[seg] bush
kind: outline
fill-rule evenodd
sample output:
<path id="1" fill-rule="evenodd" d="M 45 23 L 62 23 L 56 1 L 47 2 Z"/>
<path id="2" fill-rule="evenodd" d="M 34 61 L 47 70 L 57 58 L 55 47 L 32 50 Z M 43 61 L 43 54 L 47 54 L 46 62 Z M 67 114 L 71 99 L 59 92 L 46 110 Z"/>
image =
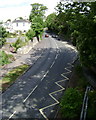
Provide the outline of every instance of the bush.
<path id="1" fill-rule="evenodd" d="M 26 35 L 29 40 L 33 41 L 33 37 L 35 36 L 35 31 L 34 33 L 33 29 L 30 29 L 26 34 Z"/>
<path id="2" fill-rule="evenodd" d="M 23 46 L 23 41 L 19 38 L 18 38 L 15 43 L 12 44 L 12 46 L 15 50 L 16 53 L 17 49 Z"/>
<path id="3" fill-rule="evenodd" d="M 78 38 L 79 34 L 79 32 L 75 30 L 73 30 L 75 31 L 71 33 L 72 43 L 75 47 L 76 45 L 76 39 Z"/>
<path id="4" fill-rule="evenodd" d="M 17 36 L 17 34 L 15 33 L 8 33 L 7 37 L 10 38 L 18 37 Z"/>
<path id="5" fill-rule="evenodd" d="M 0 66 L 2 66 L 11 62 L 10 58 L 12 58 L 12 55 L 9 55 L 4 52 L 5 51 L 0 51 Z"/>
<path id="6" fill-rule="evenodd" d="M 88 85 L 89 85 L 88 81 L 87 81 L 85 76 L 84 75 L 83 70 L 81 65 L 76 65 L 75 70 L 75 74 L 79 77 L 77 79 L 79 80 L 76 80 L 77 82 L 77 86 L 74 87 L 78 87 L 78 89 L 82 90 L 84 93 L 87 86 Z M 75 83 L 76 83 L 76 82 L 75 82 Z"/>
<path id="7" fill-rule="evenodd" d="M 62 99 L 60 104 L 61 108 L 61 114 L 64 119 L 71 120 L 75 120 L 76 119 L 77 120 L 80 116 L 81 109 L 82 105 L 82 94 L 79 92 L 81 91 L 79 91 L 75 88 L 68 88 L 65 93 Z"/>
<path id="8" fill-rule="evenodd" d="M 7 37 L 7 33 L 5 28 L 1 26 L 0 27 L 0 47 L 2 47 L 5 43 L 6 42 L 5 37 Z"/>
<path id="9" fill-rule="evenodd" d="M 0 47 L 1 47 L 5 44 L 6 40 L 7 39 L 1 38 L 0 39 Z"/>
<path id="10" fill-rule="evenodd" d="M 4 38 L 7 37 L 7 32 L 5 28 L 1 26 L 0 27 L 0 38 Z"/>
<path id="11" fill-rule="evenodd" d="M 87 120 L 96 120 L 96 91 L 94 90 L 95 91 L 90 91 L 88 95 L 89 95 L 88 109 L 87 118 Z"/>

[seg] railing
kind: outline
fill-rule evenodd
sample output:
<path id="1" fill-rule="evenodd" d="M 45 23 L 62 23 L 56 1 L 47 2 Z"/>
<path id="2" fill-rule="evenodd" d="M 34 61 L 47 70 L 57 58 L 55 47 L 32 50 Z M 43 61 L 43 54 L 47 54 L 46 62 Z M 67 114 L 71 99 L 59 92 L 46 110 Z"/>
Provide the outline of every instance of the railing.
<path id="1" fill-rule="evenodd" d="M 84 96 L 82 107 L 80 118 L 80 120 L 86 120 L 86 116 L 88 105 L 88 91 L 92 90 L 91 89 L 91 86 L 87 86 L 86 89 Z"/>

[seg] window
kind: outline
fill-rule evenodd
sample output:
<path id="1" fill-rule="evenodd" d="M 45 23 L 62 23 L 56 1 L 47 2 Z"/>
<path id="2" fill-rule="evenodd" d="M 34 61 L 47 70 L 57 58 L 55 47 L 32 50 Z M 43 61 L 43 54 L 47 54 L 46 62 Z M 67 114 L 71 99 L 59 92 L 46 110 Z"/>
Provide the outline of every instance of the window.
<path id="1" fill-rule="evenodd" d="M 18 26 L 18 23 L 16 23 L 16 26 Z"/>
<path id="2" fill-rule="evenodd" d="M 25 23 L 23 23 L 23 26 L 25 26 Z"/>

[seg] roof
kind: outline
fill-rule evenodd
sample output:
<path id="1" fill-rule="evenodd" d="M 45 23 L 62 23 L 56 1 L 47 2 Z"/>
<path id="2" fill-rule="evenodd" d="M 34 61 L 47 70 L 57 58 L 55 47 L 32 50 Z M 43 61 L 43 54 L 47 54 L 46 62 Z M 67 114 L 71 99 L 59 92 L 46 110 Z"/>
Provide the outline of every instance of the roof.
<path id="1" fill-rule="evenodd" d="M 26 22 L 31 23 L 29 21 L 24 19 L 18 20 L 15 19 L 12 23 L 24 22 Z"/>

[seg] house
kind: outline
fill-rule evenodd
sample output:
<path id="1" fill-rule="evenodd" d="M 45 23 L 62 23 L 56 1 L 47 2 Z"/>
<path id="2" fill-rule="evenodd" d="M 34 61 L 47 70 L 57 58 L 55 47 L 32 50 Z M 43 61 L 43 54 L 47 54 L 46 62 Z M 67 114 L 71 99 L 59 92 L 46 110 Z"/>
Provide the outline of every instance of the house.
<path id="1" fill-rule="evenodd" d="M 2 25 L 5 29 L 6 27 L 6 31 L 12 32 L 13 30 L 11 21 L 7 21 L 2 24 Z"/>
<path id="2" fill-rule="evenodd" d="M 31 24 L 28 20 L 22 19 L 15 19 L 12 23 L 13 30 L 16 31 L 27 32 L 30 28 Z"/>
<path id="3" fill-rule="evenodd" d="M 11 22 L 12 21 L 8 21 L 4 23 L 3 22 L 3 27 L 7 29 L 5 30 L 11 32 L 9 33 L 19 32 L 20 32 L 20 31 L 24 33 L 25 32 L 27 32 L 30 28 L 31 24 L 28 20 L 24 19 L 15 19 L 15 20 Z"/>

